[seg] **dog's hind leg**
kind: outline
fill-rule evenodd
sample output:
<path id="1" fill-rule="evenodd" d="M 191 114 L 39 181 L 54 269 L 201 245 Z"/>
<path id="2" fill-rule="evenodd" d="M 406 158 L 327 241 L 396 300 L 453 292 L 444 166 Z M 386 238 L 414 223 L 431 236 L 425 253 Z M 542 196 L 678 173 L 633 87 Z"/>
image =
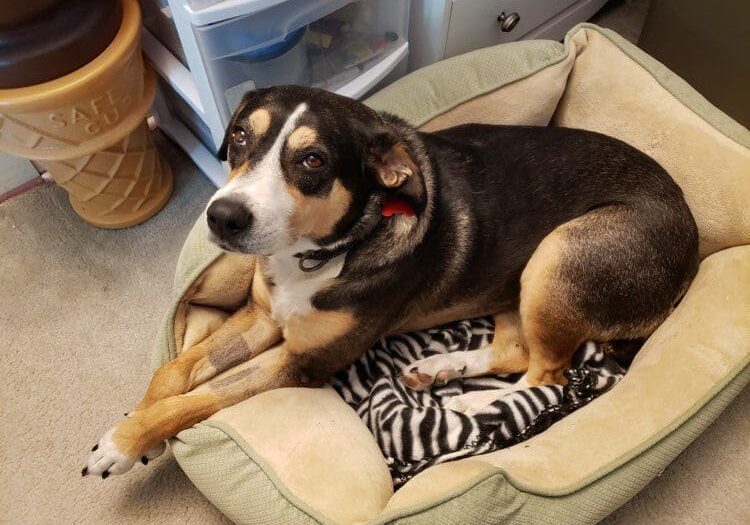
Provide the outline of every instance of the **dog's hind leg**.
<path id="1" fill-rule="evenodd" d="M 494 315 L 495 328 L 493 339 L 489 345 L 476 350 L 452 352 L 445 354 L 438 354 L 413 362 L 400 378 L 405 384 L 415 390 L 425 390 L 434 384 L 441 385 L 453 379 L 463 377 L 474 377 L 497 374 L 524 372 L 528 365 L 528 353 L 523 342 L 518 311 Z"/>
<path id="2" fill-rule="evenodd" d="M 697 238 L 692 219 L 680 210 L 644 202 L 633 205 L 616 205 L 599 208 L 557 227 L 542 240 L 528 262 L 521 276 L 520 315 L 522 338 L 528 353 L 528 369 L 515 385 L 495 392 L 475 392 L 453 397 L 446 407 L 469 414 L 476 413 L 494 400 L 515 390 L 531 386 L 566 383 L 562 372 L 569 366 L 576 350 L 587 340 L 602 342 L 647 337 L 669 313 L 686 288 L 695 273 L 697 264 Z"/>
<path id="3" fill-rule="evenodd" d="M 523 337 L 529 352 L 529 366 L 525 378 L 529 385 L 564 384 L 563 370 L 568 367 L 574 354 L 581 344 L 588 340 L 603 342 L 618 339 L 630 339 L 648 336 L 666 318 L 694 275 L 697 267 L 697 231 L 687 208 L 644 199 L 633 203 L 610 205 L 595 209 L 556 228 L 543 239 L 528 262 L 521 276 L 520 311 Z"/>
<path id="4" fill-rule="evenodd" d="M 527 384 L 541 384 L 564 383 L 562 372 L 568 366 L 573 354 L 588 332 L 582 313 L 572 303 L 572 296 L 575 292 L 563 276 L 566 257 L 576 249 L 569 244 L 565 234 L 566 225 L 551 232 L 539 245 L 524 269 L 521 278 L 520 312 L 522 325 L 522 332 L 529 349 L 529 360 L 527 373 L 524 379 Z"/>
<path id="5" fill-rule="evenodd" d="M 215 332 L 201 342 L 182 352 L 173 360 L 166 363 L 155 372 L 142 400 L 135 409 L 136 412 L 146 409 L 159 400 L 184 393 L 209 379 L 215 375 L 259 354 L 281 339 L 281 330 L 263 307 L 254 302 L 242 308 L 229 317 Z"/>

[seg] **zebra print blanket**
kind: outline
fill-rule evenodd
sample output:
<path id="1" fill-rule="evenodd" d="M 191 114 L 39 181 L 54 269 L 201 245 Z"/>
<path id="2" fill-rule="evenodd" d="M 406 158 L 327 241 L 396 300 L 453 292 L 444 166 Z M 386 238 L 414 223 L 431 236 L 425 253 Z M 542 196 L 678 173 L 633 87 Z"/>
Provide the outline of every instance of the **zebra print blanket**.
<path id="1" fill-rule="evenodd" d="M 485 453 L 512 445 L 543 431 L 556 421 L 612 387 L 626 372 L 595 343 L 586 343 L 575 354 L 572 368 L 566 372 L 569 382 L 568 386 L 547 386 L 526 388 L 503 396 L 472 417 L 443 408 L 451 397 L 473 391 L 503 388 L 514 383 L 520 375 L 456 379 L 443 386 L 420 392 L 408 389 L 396 377 L 414 361 L 434 354 L 477 349 L 491 342 L 494 327 L 491 319 L 483 318 L 454 323 L 426 331 L 388 337 L 381 340 L 348 369 L 337 375 L 331 385 L 357 413 L 373 434 L 388 463 L 395 485 L 399 486 L 416 474 L 434 464 Z"/>

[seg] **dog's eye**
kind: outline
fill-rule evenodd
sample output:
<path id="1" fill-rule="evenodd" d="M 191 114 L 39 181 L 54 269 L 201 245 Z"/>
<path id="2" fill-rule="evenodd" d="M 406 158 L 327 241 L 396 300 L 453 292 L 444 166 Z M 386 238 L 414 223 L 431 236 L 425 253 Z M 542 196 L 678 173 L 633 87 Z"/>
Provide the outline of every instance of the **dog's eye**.
<path id="1" fill-rule="evenodd" d="M 233 131 L 231 137 L 234 144 L 241 146 L 245 146 L 247 139 L 247 134 L 242 128 L 238 128 Z"/>
<path id="2" fill-rule="evenodd" d="M 303 166 L 308 169 L 315 169 L 320 168 L 323 164 L 323 159 L 319 156 L 315 154 L 309 154 L 304 157 L 302 162 Z"/>

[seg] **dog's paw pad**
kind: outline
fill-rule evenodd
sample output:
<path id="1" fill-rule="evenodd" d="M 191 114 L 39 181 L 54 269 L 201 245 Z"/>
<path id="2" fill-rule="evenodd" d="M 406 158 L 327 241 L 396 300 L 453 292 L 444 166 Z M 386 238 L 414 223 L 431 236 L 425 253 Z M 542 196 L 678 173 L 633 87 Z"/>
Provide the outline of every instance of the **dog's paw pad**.
<path id="1" fill-rule="evenodd" d="M 442 386 L 454 379 L 462 377 L 466 371 L 467 367 L 463 361 L 454 357 L 449 354 L 438 354 L 417 361 L 413 363 L 408 371 L 403 373 L 400 377 L 402 381 L 409 387 L 419 391 L 428 389 L 431 385 Z"/>
<path id="2" fill-rule="evenodd" d="M 113 438 L 115 429 L 110 429 L 92 449 L 91 453 L 87 462 L 81 472 L 82 476 L 94 475 L 101 476 L 104 480 L 111 474 L 121 474 L 127 472 L 132 467 L 135 462 L 132 458 L 127 457 L 123 452 L 118 449 Z"/>
<path id="3" fill-rule="evenodd" d="M 432 376 L 414 371 L 407 371 L 398 376 L 400 381 L 410 388 L 417 391 L 428 390 L 433 383 L 433 378 Z"/>

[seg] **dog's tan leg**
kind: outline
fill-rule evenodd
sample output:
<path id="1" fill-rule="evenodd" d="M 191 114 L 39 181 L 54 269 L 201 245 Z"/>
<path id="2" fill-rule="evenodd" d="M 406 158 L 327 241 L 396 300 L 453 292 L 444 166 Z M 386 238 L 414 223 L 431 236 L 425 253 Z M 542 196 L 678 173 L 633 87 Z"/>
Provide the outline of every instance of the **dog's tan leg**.
<path id="1" fill-rule="evenodd" d="M 161 399 L 146 408 L 134 412 L 105 434 L 95 447 L 82 473 L 103 476 L 125 473 L 140 458 L 145 462 L 152 457 L 151 451 L 159 449 L 165 440 L 220 410 L 267 390 L 291 386 L 320 386 L 335 372 L 349 363 L 377 339 L 377 328 L 358 327 L 352 315 L 347 312 L 319 312 L 314 315 L 288 324 L 284 330 L 285 342 L 263 353 L 253 360 L 208 381 L 194 391 Z"/>
<path id="2" fill-rule="evenodd" d="M 570 243 L 569 231 L 590 220 L 585 216 L 558 227 L 545 237 L 532 255 L 521 276 L 520 313 L 523 336 L 529 351 L 529 362 L 525 381 L 531 386 L 551 384 L 566 384 L 562 371 L 568 367 L 576 350 L 591 334 L 592 330 L 573 298 L 577 285 L 564 275 L 562 269 L 566 259 L 576 250 Z M 597 289 L 591 293 L 600 293 Z M 604 212 L 593 212 L 597 215 Z"/>
<path id="3" fill-rule="evenodd" d="M 494 315 L 495 331 L 491 346 L 492 352 L 492 358 L 489 365 L 488 374 L 516 373 L 525 371 L 528 365 L 528 353 L 521 330 L 519 312 L 511 312 Z"/>
<path id="4" fill-rule="evenodd" d="M 526 370 L 528 363 L 528 355 L 522 337 L 518 311 L 494 315 L 495 330 L 492 342 L 487 346 L 477 350 L 453 352 L 446 354 L 437 354 L 415 362 L 411 364 L 409 370 L 401 375 L 401 380 L 409 387 L 416 390 L 425 390 L 434 384 L 441 385 L 459 377 L 476 377 L 486 375 L 521 372 Z"/>
<path id="5" fill-rule="evenodd" d="M 526 372 L 517 382 L 502 389 L 472 392 L 450 398 L 445 408 L 473 416 L 495 401 L 513 392 L 533 386 L 547 384 L 564 384 L 563 370 L 570 365 L 570 360 L 581 342 L 586 329 L 579 319 L 579 314 L 570 305 L 570 292 L 560 274 L 561 263 L 568 247 L 565 232 L 566 224 L 548 235 L 539 245 L 527 264 L 521 277 L 520 318 L 519 330 L 524 346 L 524 360 L 513 361 L 518 365 L 514 372 Z"/>
<path id="6" fill-rule="evenodd" d="M 106 478 L 109 474 L 120 474 L 128 471 L 139 458 L 145 463 L 151 458 L 149 451 L 159 449 L 165 440 L 172 437 L 179 432 L 207 418 L 223 408 L 237 403 L 265 390 L 298 384 L 294 368 L 294 362 L 282 345 L 265 353 L 252 363 L 223 377 L 214 378 L 194 391 L 161 399 L 146 408 L 132 413 L 104 435 L 94 448 L 82 475 L 101 475 Z"/>
<path id="7" fill-rule="evenodd" d="M 267 349 L 281 339 L 281 330 L 264 308 L 253 302 L 239 310 L 227 319 L 221 327 L 204 340 L 180 354 L 177 358 L 165 364 L 154 373 L 143 399 L 135 409 L 135 412 L 146 409 L 159 400 L 184 393 L 219 373 L 243 361 L 250 359 Z"/>

